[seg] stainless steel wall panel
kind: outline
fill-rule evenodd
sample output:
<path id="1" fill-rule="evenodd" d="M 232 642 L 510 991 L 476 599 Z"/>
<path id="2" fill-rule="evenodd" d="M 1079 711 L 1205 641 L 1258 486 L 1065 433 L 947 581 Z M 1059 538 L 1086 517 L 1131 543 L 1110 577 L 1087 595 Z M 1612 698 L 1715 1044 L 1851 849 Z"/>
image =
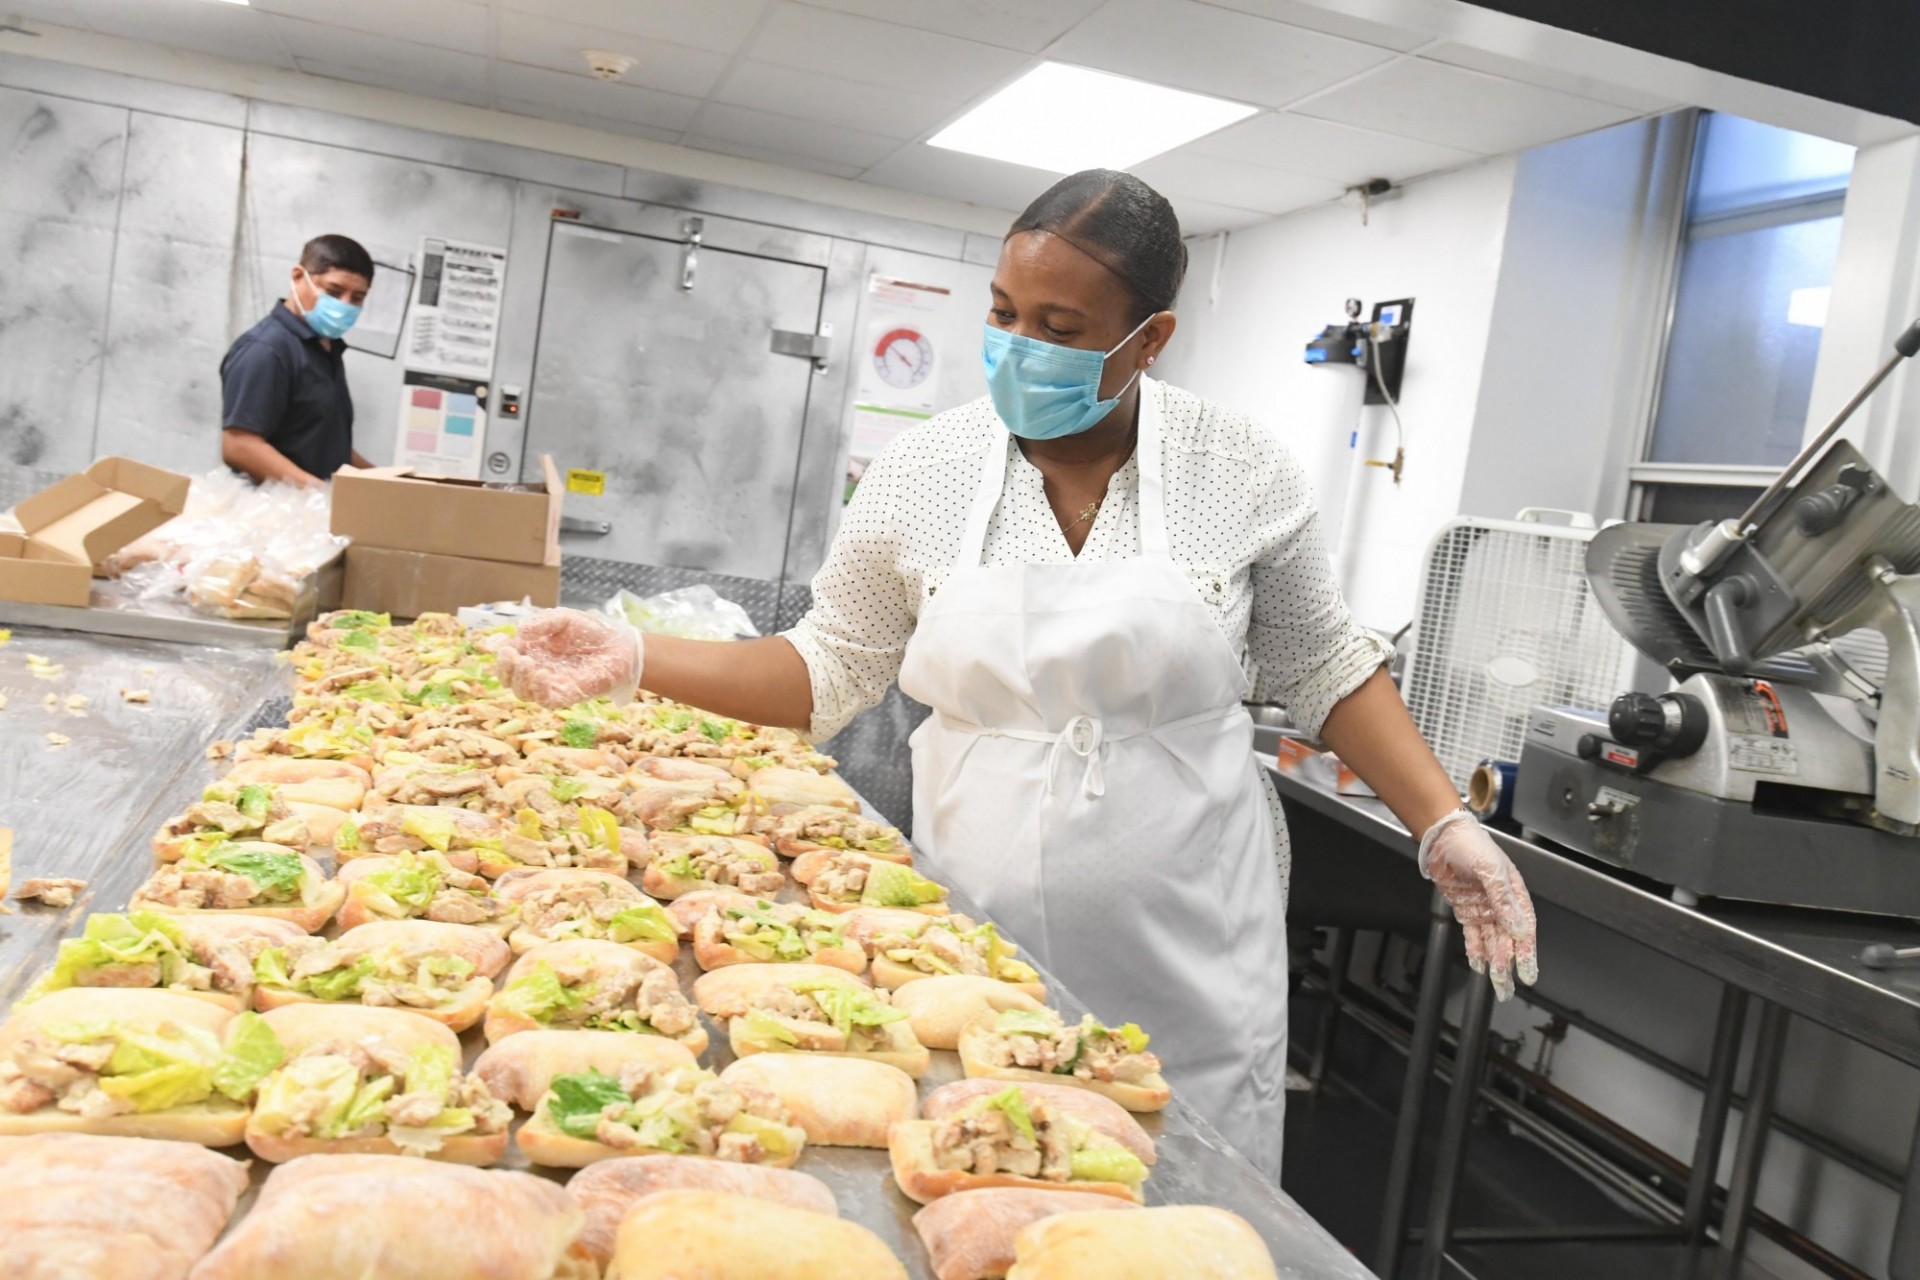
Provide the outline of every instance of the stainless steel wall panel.
<path id="1" fill-rule="evenodd" d="M 613 196 L 621 195 L 626 171 L 618 165 L 486 140 L 467 138 L 312 109 L 255 100 L 250 104 L 249 125 L 255 132 L 373 153 L 385 156 Z"/>
<path id="2" fill-rule="evenodd" d="M 623 193 L 630 199 L 773 225 L 948 257 L 960 257 L 966 232 L 781 195 L 636 168 L 627 168 Z"/>
<path id="3" fill-rule="evenodd" d="M 128 116 L 124 109 L 11 89 L 0 89 L 0 262 L 8 264 L 0 296 L 0 462 L 62 470 L 78 469 L 94 456 L 94 435 Z"/>
<path id="4" fill-rule="evenodd" d="M 228 307 L 239 192 L 241 130 L 135 111 L 131 118 L 95 446 L 95 452 L 126 454 L 163 466 L 198 474 L 218 463 L 221 399 L 219 364 L 229 343 Z"/>
<path id="5" fill-rule="evenodd" d="M 833 259 L 827 273 L 820 318 L 832 335 L 832 350 L 827 369 L 815 377 L 794 471 L 792 515 L 787 533 L 783 577 L 786 582 L 808 583 L 823 563 L 843 507 L 847 409 L 854 385 L 853 370 L 864 349 L 856 319 L 864 293 L 869 247 L 851 240 L 833 241 Z"/>
<path id="6" fill-rule="evenodd" d="M 0 85 L 101 105 L 121 107 L 236 128 L 245 127 L 247 101 L 241 97 L 6 52 L 0 52 Z"/>

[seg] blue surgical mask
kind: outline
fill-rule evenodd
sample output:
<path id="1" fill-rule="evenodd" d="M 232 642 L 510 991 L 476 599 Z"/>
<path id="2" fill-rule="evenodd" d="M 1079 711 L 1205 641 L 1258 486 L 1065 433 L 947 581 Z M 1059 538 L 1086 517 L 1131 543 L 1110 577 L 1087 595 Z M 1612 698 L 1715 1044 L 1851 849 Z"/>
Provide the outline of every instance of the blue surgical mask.
<path id="1" fill-rule="evenodd" d="M 361 312 L 361 307 L 346 302 L 322 291 L 303 268 L 303 272 L 314 289 L 315 301 L 312 307 L 304 311 L 302 318 L 317 335 L 329 339 L 339 339 L 354 326 Z"/>
<path id="2" fill-rule="evenodd" d="M 982 354 L 991 397 L 1000 418 L 1012 434 L 1028 440 L 1052 439 L 1082 433 L 1104 420 L 1139 375 L 1138 370 L 1115 397 L 1103 400 L 1098 397 L 1106 361 L 1144 328 L 1151 315 L 1108 352 L 1074 348 L 1017 335 L 986 323 Z"/>

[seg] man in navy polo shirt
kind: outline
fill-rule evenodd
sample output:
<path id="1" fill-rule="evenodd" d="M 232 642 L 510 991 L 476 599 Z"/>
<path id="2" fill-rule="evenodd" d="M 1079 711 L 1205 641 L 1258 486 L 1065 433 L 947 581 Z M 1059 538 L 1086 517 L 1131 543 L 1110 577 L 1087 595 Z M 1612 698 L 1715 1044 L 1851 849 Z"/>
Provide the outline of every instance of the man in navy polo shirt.
<path id="1" fill-rule="evenodd" d="M 344 335 L 357 319 L 375 273 L 369 252 L 350 237 L 328 234 L 309 240 L 291 274 L 290 296 L 278 301 L 270 314 L 236 340 L 222 362 L 223 406 L 222 459 L 257 482 L 273 479 L 305 485 L 323 485 L 342 465 L 369 465 L 352 445 L 353 409 L 343 363 Z"/>

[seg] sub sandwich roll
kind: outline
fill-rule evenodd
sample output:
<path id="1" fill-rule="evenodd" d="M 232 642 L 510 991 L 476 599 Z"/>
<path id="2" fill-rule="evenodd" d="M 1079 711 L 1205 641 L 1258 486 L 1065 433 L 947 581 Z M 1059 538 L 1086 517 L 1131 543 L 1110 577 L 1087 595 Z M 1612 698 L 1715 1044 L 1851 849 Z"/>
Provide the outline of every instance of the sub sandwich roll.
<path id="1" fill-rule="evenodd" d="M 477 873 L 482 858 L 490 854 L 499 855 L 509 827 L 499 817 L 452 807 L 380 803 L 372 805 L 362 812 L 345 816 L 337 829 L 333 844 L 336 857 L 342 866 L 358 858 L 434 851 L 457 870 L 468 873 Z"/>
<path id="2" fill-rule="evenodd" d="M 697 890 L 675 899 L 667 905 L 667 910 L 675 925 L 679 938 L 690 940 L 699 921 L 714 910 L 733 906 L 746 907 L 764 899 L 758 895 L 748 894 L 731 889 Z"/>
<path id="3" fill-rule="evenodd" d="M 648 839 L 653 855 L 642 875 L 642 887 L 656 898 L 668 901 L 699 890 L 729 889 L 757 895 L 775 895 L 786 882 L 776 856 L 762 844 L 750 839 L 724 836 L 657 833 Z"/>
<path id="4" fill-rule="evenodd" d="M 931 977 L 962 975 L 980 977 L 1006 983 L 1036 1000 L 1045 999 L 1046 989 L 1035 969 L 1017 958 L 1018 947 L 1001 936 L 993 923 L 975 924 L 967 916 L 952 916 L 930 921 L 913 933 L 880 933 L 870 943 L 875 984 L 889 988 L 900 988 Z"/>
<path id="5" fill-rule="evenodd" d="M 518 767 L 517 773 L 548 775 L 594 775 L 614 778 L 624 771 L 622 763 L 610 753 L 597 747 L 583 747 L 567 745 L 546 745 L 532 748 L 526 752 L 523 765 Z M 511 780 L 503 776 L 502 781 Z"/>
<path id="6" fill-rule="evenodd" d="M 666 965 L 676 960 L 679 948 L 674 924 L 663 908 L 621 876 L 610 872 L 581 869 L 525 870 L 509 872 L 495 881 L 495 893 L 516 908 L 517 922 L 507 939 L 517 955 L 544 944 L 574 938 L 604 940 L 631 948 Z"/>
<path id="7" fill-rule="evenodd" d="M 535 1111 L 557 1076 L 592 1071 L 615 1077 L 634 1064 L 657 1072 L 698 1063 L 695 1054 L 686 1045 L 666 1037 L 580 1030 L 536 1030 L 513 1035 L 483 1051 L 473 1069 L 495 1095 L 528 1113 Z"/>
<path id="8" fill-rule="evenodd" d="M 995 1093 L 977 1097 L 936 1119 L 900 1122 L 890 1129 L 889 1149 L 896 1182 L 904 1194 L 923 1204 L 952 1193 L 989 1187 L 1014 1187 L 1070 1189 L 1140 1201 L 1148 1167 L 1122 1144 L 1076 1117 L 1055 1109 L 1050 1098 L 1014 1084 Z"/>
<path id="9" fill-rule="evenodd" d="M 778 963 L 772 964 L 727 967 L 701 975 L 693 983 L 693 999 L 700 1011 L 717 1020 L 726 1020 L 743 1016 L 759 996 L 776 987 L 794 987 L 806 984 L 837 985 L 856 990 L 865 990 L 870 985 L 866 980 L 843 969 L 811 963 Z"/>
<path id="10" fill-rule="evenodd" d="M 573 1247 L 585 1215 L 558 1184 L 533 1174 L 475 1168 L 398 1156 L 318 1154 L 294 1160 L 271 1171 L 251 1212 L 194 1269 L 192 1280 L 488 1280 L 591 1280 L 592 1263 Z"/>
<path id="11" fill-rule="evenodd" d="M 357 764 L 342 759 L 322 759 L 269 755 L 237 763 L 219 786 L 237 791 L 242 786 L 264 784 L 273 787 L 281 801 L 322 806 L 342 811 L 359 809 L 372 785 L 368 772 Z"/>
<path id="12" fill-rule="evenodd" d="M 1245 1220 L 1223 1209 L 1187 1205 L 1150 1208 L 1130 1213 L 1069 1213 L 1043 1218 L 1022 1229 L 1015 1238 L 1015 1262 L 1005 1280 L 1074 1280 L 1096 1275 L 1105 1280 L 1155 1280 L 1176 1275 L 1185 1280 L 1277 1280 L 1277 1272 L 1265 1243 Z"/>
<path id="13" fill-rule="evenodd" d="M 423 807 L 451 807 L 495 814 L 504 810 L 503 796 L 490 769 L 474 763 L 448 763 L 431 760 L 420 754 L 401 750 L 388 750 L 373 773 L 371 794 L 382 804 Z"/>
<path id="14" fill-rule="evenodd" d="M 1157 1162 L 1155 1143 L 1132 1113 L 1101 1094 L 1067 1085 L 1024 1082 L 1017 1086 L 1025 1097 L 1044 1101 L 1056 1115 L 1084 1123 L 1126 1148 L 1147 1167 Z M 987 1098 L 1005 1092 L 1007 1083 L 989 1078 L 953 1081 L 932 1091 L 924 1101 L 922 1119 L 939 1122 Z"/>
<path id="15" fill-rule="evenodd" d="M 1016 1235 L 1034 1221 L 1064 1213 L 1134 1210 L 1140 1207 L 1128 1199 L 1080 1191 L 997 1187 L 959 1192 L 929 1202 L 914 1214 L 913 1224 L 927 1250 L 936 1280 L 1002 1280 L 1014 1263 Z"/>
<path id="16" fill-rule="evenodd" d="M 322 805 L 287 802 L 272 784 L 219 782 L 207 788 L 199 801 L 161 827 L 152 840 L 154 853 L 161 862 L 176 861 L 191 849 L 202 849 L 234 840 L 259 840 L 299 850 L 330 847 L 344 812 Z"/>
<path id="17" fill-rule="evenodd" d="M 479 1022 L 493 993 L 492 979 L 505 968 L 511 952 L 497 935 L 471 926 L 415 920 L 369 923 L 329 941 L 316 938 L 262 952 L 255 962 L 255 1005 L 263 1011 L 312 1002 L 403 1008 L 460 1032 Z"/>
<path id="18" fill-rule="evenodd" d="M 345 898 L 337 917 L 340 928 L 349 931 L 371 923 L 417 919 L 477 927 L 504 937 L 515 925 L 518 914 L 514 904 L 496 895 L 485 877 L 457 869 L 444 855 L 430 849 L 422 852 L 354 858 L 341 864 L 335 880 L 344 888 Z"/>
<path id="19" fill-rule="evenodd" d="M 636 1204 L 621 1223 L 606 1280 L 676 1280 L 696 1276 L 703 1280 L 907 1280 L 907 1270 L 879 1238 L 865 1227 L 821 1214 L 722 1192 L 687 1190 L 658 1193 Z"/>
<path id="20" fill-rule="evenodd" d="M 772 818 L 810 808 L 833 808 L 857 815 L 862 807 L 857 794 L 839 777 L 807 769 L 772 766 L 752 771 L 748 787 Z"/>
<path id="21" fill-rule="evenodd" d="M 893 990 L 893 1005 L 907 1012 L 916 1037 L 931 1049 L 957 1050 L 962 1033 L 974 1022 L 1011 1010 L 1038 1012 L 1046 1007 L 1021 986 L 990 978 L 963 975 L 926 977 Z"/>
<path id="22" fill-rule="evenodd" d="M 138 910 L 128 915 L 98 914 L 88 916 L 82 936 L 61 941 L 53 965 L 20 999 L 24 1003 L 68 987 L 171 990 L 207 1000 L 235 1013 L 250 1006 L 253 984 L 252 962 L 245 950 L 217 932 L 189 931 L 180 918 Z"/>
<path id="23" fill-rule="evenodd" d="M 243 1163 L 190 1143 L 76 1134 L 39 1134 L 0 1138 L 0 1234 L 10 1280 L 182 1280 L 223 1230 L 248 1182 Z"/>
<path id="24" fill-rule="evenodd" d="M 595 1071 L 559 1075 L 516 1136 L 516 1144 L 533 1164 L 576 1169 L 612 1157 L 652 1154 L 689 1154 L 745 1164 L 787 1168 L 799 1160 L 807 1135 L 791 1123 L 777 1095 L 746 1084 L 729 1085 L 704 1068 L 687 1065 L 658 1069 L 636 1062 L 623 1067 L 617 1076 Z"/>
<path id="25" fill-rule="evenodd" d="M 781 1100 L 792 1123 L 802 1129 L 812 1145 L 886 1148 L 891 1126 L 918 1118 L 917 1088 L 912 1077 L 891 1065 L 858 1059 L 797 1054 L 760 1054 L 735 1061 L 721 1073 L 722 1081 L 742 1089 L 752 1089 L 771 1094 Z"/>
<path id="26" fill-rule="evenodd" d="M 874 944 L 880 938 L 888 935 L 914 937 L 934 918 L 920 911 L 894 907 L 858 907 L 841 913 L 845 931 L 849 939 L 871 954 Z"/>
<path id="27" fill-rule="evenodd" d="M 793 858 L 823 850 L 862 852 L 873 858 L 908 864 L 912 861 L 911 851 L 905 839 L 897 829 L 836 805 L 806 805 L 768 818 L 762 822 L 763 833 L 772 839 L 776 851 L 784 857 Z"/>
<path id="28" fill-rule="evenodd" d="M 314 860 L 289 848 L 263 842 L 244 841 L 227 843 L 186 854 L 177 861 L 161 866 L 132 896 L 130 908 L 172 914 L 245 914 L 288 920 L 311 934 L 322 929 L 344 900 L 345 888 L 327 878 Z"/>
<path id="29" fill-rule="evenodd" d="M 262 1159 L 279 1163 L 315 1153 L 407 1155 L 478 1166 L 493 1164 L 507 1151 L 512 1110 L 476 1075 L 461 1074 L 459 1038 L 445 1025 L 400 1009 L 311 1004 L 279 1008 L 261 1016 L 286 1051 L 283 1063 L 261 1081 L 245 1131 L 247 1146 Z"/>
<path id="30" fill-rule="evenodd" d="M 0 1028 L 0 1135 L 60 1132 L 179 1140 L 217 1147 L 240 1141 L 254 1087 L 283 1057 L 278 1041 L 256 1013 L 235 1014 L 212 1003 L 174 992 L 76 987 L 54 992 L 18 1008 Z"/>
<path id="31" fill-rule="evenodd" d="M 581 1247 L 602 1268 L 612 1259 L 619 1226 L 629 1210 L 644 1197 L 668 1191 L 691 1190 L 720 1192 L 748 1197 L 792 1209 L 838 1217 L 838 1208 L 831 1190 L 816 1177 L 786 1169 L 679 1155 L 648 1155 L 603 1160 L 588 1166 L 570 1178 L 566 1190 L 585 1209 L 586 1221 L 580 1239 Z"/>
<path id="32" fill-rule="evenodd" d="M 743 1014 L 728 1023 L 729 1043 L 738 1059 L 758 1054 L 812 1053 L 890 1064 L 917 1080 L 930 1066 L 930 1052 L 915 1039 L 904 1011 L 892 1007 L 885 992 L 833 983 L 801 981 L 790 986 L 771 986 L 754 997 Z"/>
<path id="33" fill-rule="evenodd" d="M 861 974 L 868 965 L 865 951 L 849 943 L 840 929 L 838 915 L 796 904 L 751 900 L 718 906 L 706 913 L 694 926 L 695 957 L 705 971 L 741 964 L 810 962 Z"/>
<path id="34" fill-rule="evenodd" d="M 1058 1012 L 1046 1008 L 1038 1013 L 1013 1009 L 973 1023 L 961 1034 L 958 1049 L 966 1077 L 1068 1085 L 1101 1093 L 1132 1112 L 1151 1112 L 1163 1109 L 1171 1097 L 1171 1090 L 1161 1075 L 1159 1058 L 1146 1050 L 1150 1038 L 1133 1023 L 1110 1029 L 1088 1015 L 1076 1024 L 1064 1024 Z"/>
<path id="35" fill-rule="evenodd" d="M 596 801 L 548 805 L 545 809 L 524 803 L 516 804 L 499 848 L 481 853 L 481 871 L 492 878 L 521 869 L 565 868 L 602 870 L 620 874 L 647 864 L 652 855 L 644 832 L 621 823 L 619 797 L 610 795 Z"/>
<path id="36" fill-rule="evenodd" d="M 589 1030 L 659 1035 L 678 1041 L 697 1055 L 705 1051 L 709 1039 L 693 1005 L 682 994 L 672 969 L 630 948 L 611 942 L 583 939 L 549 943 L 530 950 L 515 963 L 504 985 L 488 1006 L 484 1032 L 490 1045 L 516 1033 L 538 1029 Z"/>
<path id="37" fill-rule="evenodd" d="M 848 912 L 864 907 L 900 908 L 928 915 L 949 915 L 948 889 L 902 865 L 855 852 L 819 850 L 796 858 L 792 865 L 795 880 L 807 886 L 813 904 L 825 911 Z"/>

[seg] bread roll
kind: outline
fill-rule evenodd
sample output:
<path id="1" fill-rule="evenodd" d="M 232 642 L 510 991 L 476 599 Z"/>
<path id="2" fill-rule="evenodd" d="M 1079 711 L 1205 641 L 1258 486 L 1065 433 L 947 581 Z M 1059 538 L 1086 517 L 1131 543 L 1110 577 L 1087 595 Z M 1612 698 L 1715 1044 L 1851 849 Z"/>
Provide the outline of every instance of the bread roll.
<path id="1" fill-rule="evenodd" d="M 326 945 L 342 967 L 392 948 L 458 957 L 473 965 L 475 972 L 443 1003 L 428 1007 L 408 1007 L 412 1013 L 440 1022 L 458 1033 L 480 1022 L 494 993 L 493 980 L 505 967 L 510 954 L 507 944 L 492 932 L 473 926 L 418 920 L 394 920 L 369 923 L 348 931 Z M 255 988 L 255 1007 L 263 1011 L 312 1002 L 358 1004 L 359 1000 L 328 1002 L 300 990 L 262 985 Z"/>
<path id="2" fill-rule="evenodd" d="M 928 1252 L 935 1280 L 1001 1280 L 1014 1262 L 1017 1233 L 1034 1221 L 1064 1213 L 1138 1209 L 1130 1200 L 1084 1192 L 1019 1188 L 989 1188 L 962 1192 L 936 1199 L 914 1214 L 913 1224 Z"/>
<path id="3" fill-rule="evenodd" d="M 1063 1085 L 1100 1093 L 1132 1112 L 1158 1112 L 1171 1100 L 1171 1089 L 1158 1072 L 1137 1083 L 1098 1080 L 1009 1066 L 991 1065 L 986 1052 L 990 1024 L 984 1021 L 968 1026 L 961 1034 L 957 1048 L 966 1078 L 1012 1081 L 1024 1083 Z"/>
<path id="4" fill-rule="evenodd" d="M 693 1000 L 701 1011 L 716 1019 L 729 1019 L 742 1015 L 757 996 L 776 986 L 791 986 L 796 982 L 855 987 L 870 986 L 863 979 L 842 969 L 818 964 L 777 963 L 730 966 L 701 975 L 693 984 Z"/>
<path id="5" fill-rule="evenodd" d="M 795 1171 L 681 1155 L 650 1155 L 602 1160 L 583 1169 L 567 1183 L 567 1190 L 587 1213 L 580 1243 L 597 1264 L 604 1267 L 612 1257 L 621 1221 L 632 1207 L 643 1198 L 663 1191 L 698 1190 L 721 1192 L 750 1197 L 799 1210 L 837 1216 L 838 1209 L 831 1189 L 814 1177 Z"/>
<path id="6" fill-rule="evenodd" d="M 749 789 L 776 816 L 792 810 L 814 806 L 830 807 L 857 814 L 861 807 L 858 795 L 839 777 L 810 770 L 773 766 L 754 771 L 750 778 Z"/>
<path id="7" fill-rule="evenodd" d="M 512 1035 L 485 1049 L 473 1068 L 494 1095 L 530 1113 L 548 1091 L 555 1076 L 596 1070 L 615 1077 L 627 1066 L 639 1062 L 659 1071 L 696 1064 L 696 1056 L 687 1046 L 665 1037 L 593 1030 L 535 1030 Z"/>
<path id="8" fill-rule="evenodd" d="M 907 1270 L 878 1237 L 864 1227 L 817 1213 L 723 1192 L 687 1190 L 657 1193 L 637 1202 L 621 1223 L 606 1280 L 874 1280 L 907 1280 Z"/>
<path id="9" fill-rule="evenodd" d="M 403 1157 L 371 1155 L 309 1155 L 280 1166 L 270 1174 L 250 1214 L 194 1269 L 192 1280 L 518 1280 L 545 1280 L 586 1274 L 584 1253 L 568 1261 L 585 1215 L 558 1184 L 521 1172 L 488 1171 Z"/>
<path id="10" fill-rule="evenodd" d="M 653 971 L 673 976 L 673 969 L 630 948 L 600 940 L 567 940 L 534 947 L 515 962 L 487 1009 L 484 1030 L 488 1043 L 493 1045 L 510 1036 L 544 1028 L 557 1030 L 592 1029 L 569 1025 L 563 1015 L 549 1019 L 551 1025 L 534 1019 L 513 1006 L 514 983 L 546 964 L 558 974 L 577 969 L 635 979 L 642 984 Z M 708 1048 L 708 1034 L 689 1008 L 681 1006 L 691 1025 L 667 1038 L 678 1041 L 697 1056 Z M 649 1034 L 619 1030 L 618 1034 Z M 677 978 L 671 989 L 678 993 Z M 630 1003 L 622 1008 L 637 1007 Z"/>
<path id="11" fill-rule="evenodd" d="M 764 1089 L 780 1098 L 793 1124 L 806 1131 L 809 1143 L 818 1145 L 885 1148 L 891 1125 L 917 1116 L 917 1090 L 912 1078 L 892 1065 L 858 1059 L 799 1053 L 793 1054 L 759 1054 L 737 1060 L 722 1072 L 721 1080 Z"/>
<path id="12" fill-rule="evenodd" d="M 677 898 L 666 906 L 681 938 L 690 938 L 698 921 L 711 912 L 732 907 L 750 907 L 757 902 L 769 900 L 730 889 L 696 890 Z"/>
<path id="13" fill-rule="evenodd" d="M 957 1049 L 961 1034 L 969 1024 L 983 1017 L 1012 1009 L 1036 1011 L 1044 1007 L 1041 1001 L 1017 984 L 971 975 L 929 976 L 897 987 L 893 992 L 892 1003 L 910 1014 L 910 1024 L 920 1042 L 932 1049 Z"/>
<path id="14" fill-rule="evenodd" d="M 128 910 L 147 910 L 184 917 L 205 915 L 214 916 L 248 915 L 290 921 L 308 933 L 318 933 L 327 923 L 345 898 L 345 887 L 326 877 L 319 864 L 306 854 L 256 842 L 235 842 L 239 844 L 257 844 L 276 852 L 296 852 L 303 866 L 304 875 L 299 898 L 278 904 L 263 901 L 260 905 L 226 908 L 180 906 L 158 901 L 149 896 L 150 888 L 168 873 L 165 867 L 132 895 Z"/>
<path id="15" fill-rule="evenodd" d="M 621 909 L 660 906 L 622 876 L 603 870 L 580 868 L 526 868 L 507 872 L 494 881 L 494 895 L 523 908 L 529 898 L 545 894 L 590 891 L 623 902 Z M 637 939 L 620 943 L 665 964 L 673 964 L 679 953 L 678 941 L 671 937 L 664 939 Z M 537 946 L 569 936 L 564 933 L 550 936 L 535 932 L 525 919 L 507 935 L 514 954 L 522 954 Z M 591 919 L 592 899 L 583 899 L 577 910 Z"/>
<path id="16" fill-rule="evenodd" d="M 289 803 L 315 804 L 345 811 L 358 810 L 373 782 L 365 769 L 346 761 L 270 756 L 237 763 L 227 776 L 226 781 L 235 785 L 266 783 L 277 786 L 280 798 Z"/>
<path id="17" fill-rule="evenodd" d="M 1200 1206 L 1171 1206 L 1118 1214 L 1078 1212 L 1043 1218 L 1020 1230 L 1015 1241 L 1016 1263 L 1007 1273 L 1007 1280 L 1077 1280 L 1096 1276 L 1103 1280 L 1165 1280 L 1176 1275 L 1183 1280 L 1277 1280 L 1276 1268 L 1264 1242 L 1243 1219 L 1225 1210 Z"/>
<path id="18" fill-rule="evenodd" d="M 1023 1081 L 1018 1084 L 1024 1095 L 1042 1100 L 1060 1114 L 1076 1119 L 1121 1144 L 1145 1164 L 1151 1167 L 1158 1159 L 1154 1142 L 1136 1118 L 1120 1105 L 1100 1093 L 1061 1084 L 1047 1084 Z M 938 1120 L 963 1109 L 982 1098 L 1002 1093 L 1010 1085 L 1003 1079 L 972 1079 L 952 1082 L 933 1090 L 923 1103 L 922 1114 L 926 1120 Z"/>

